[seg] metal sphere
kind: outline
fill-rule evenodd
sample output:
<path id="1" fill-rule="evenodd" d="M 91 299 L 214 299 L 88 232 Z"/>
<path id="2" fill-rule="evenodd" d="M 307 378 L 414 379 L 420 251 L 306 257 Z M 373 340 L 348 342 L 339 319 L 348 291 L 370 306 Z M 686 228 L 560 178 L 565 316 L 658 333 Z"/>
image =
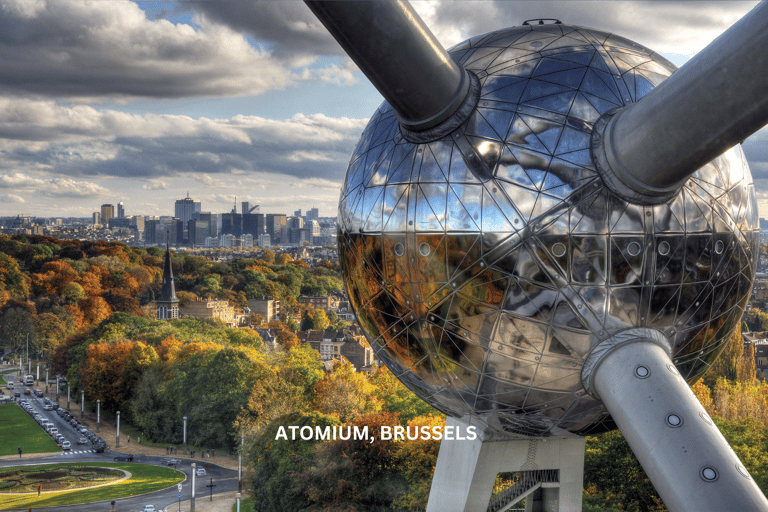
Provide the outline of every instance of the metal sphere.
<path id="1" fill-rule="evenodd" d="M 601 402 L 586 393 L 579 378 L 585 356 L 600 341 L 630 327 L 649 327 L 663 332 L 671 341 L 675 366 L 690 383 L 707 369 L 739 322 L 751 289 L 757 245 L 757 206 L 750 172 L 738 145 L 697 171 L 672 201 L 652 207 L 629 204 L 606 190 L 590 158 L 590 141 L 594 124 L 606 111 L 637 101 L 674 71 L 674 66 L 648 49 L 625 39 L 593 30 L 562 25 L 511 28 L 474 38 L 450 50 L 452 57 L 477 76 L 481 87 L 478 108 L 458 130 L 429 144 L 408 142 L 386 102 L 374 113 L 351 158 L 339 205 L 339 250 L 352 306 L 378 357 L 412 390 L 438 409 L 508 435 L 557 436 L 598 432 L 616 428 Z"/>

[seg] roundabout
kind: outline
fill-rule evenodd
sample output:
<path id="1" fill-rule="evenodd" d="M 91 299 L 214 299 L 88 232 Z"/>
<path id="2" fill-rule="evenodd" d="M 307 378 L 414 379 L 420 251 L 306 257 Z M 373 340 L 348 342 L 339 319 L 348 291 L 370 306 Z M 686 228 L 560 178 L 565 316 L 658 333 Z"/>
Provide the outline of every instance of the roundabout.
<path id="1" fill-rule="evenodd" d="M 128 498 L 166 489 L 184 481 L 186 477 L 183 472 L 171 468 L 142 464 L 106 463 L 81 462 L 83 463 L 63 463 L 23 465 L 0 468 L 0 510 L 26 509 L 32 507 L 50 507 L 89 503 L 110 499 Z"/>
<path id="2" fill-rule="evenodd" d="M 51 468 L 25 467 L 10 468 L 0 471 L 0 495 L 25 495 L 89 489 L 116 484 L 131 478 L 132 474 L 124 469 L 95 466 L 68 466 L 54 465 L 56 469 Z"/>

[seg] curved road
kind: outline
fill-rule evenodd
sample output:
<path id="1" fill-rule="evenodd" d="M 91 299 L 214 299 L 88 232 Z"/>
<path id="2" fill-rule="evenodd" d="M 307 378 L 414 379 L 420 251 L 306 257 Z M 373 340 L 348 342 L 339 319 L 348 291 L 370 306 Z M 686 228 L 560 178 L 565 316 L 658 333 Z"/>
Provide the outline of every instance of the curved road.
<path id="1" fill-rule="evenodd" d="M 191 463 L 195 461 L 197 468 L 204 467 L 207 475 L 196 477 L 195 494 L 198 510 L 203 510 L 203 500 L 207 501 L 211 491 L 207 486 L 212 478 L 214 484 L 213 495 L 238 490 L 237 471 L 201 461 L 176 457 L 182 463 L 175 468 L 185 473 L 186 479 L 182 484 L 182 501 L 191 499 Z M 177 486 L 134 497 L 116 499 L 115 511 L 120 512 L 139 511 L 147 504 L 153 504 L 158 511 L 168 508 L 169 512 L 175 510 L 174 505 L 178 505 Z M 0 467 L 67 462 L 114 462 L 114 458 L 122 453 L 113 451 L 108 451 L 103 453 L 75 454 L 63 454 L 35 459 L 26 459 L 18 460 L 12 459 L 0 460 Z M 108 486 L 105 490 L 106 500 L 91 503 L 57 507 L 33 508 L 33 510 L 43 510 L 47 512 L 105 512 L 111 509 L 111 500 L 108 496 Z M 159 465 L 163 457 L 148 456 L 140 463 Z M 28 509 L 10 509 L 26 512 Z M 135 458 L 133 463 L 138 463 L 140 458 Z"/>

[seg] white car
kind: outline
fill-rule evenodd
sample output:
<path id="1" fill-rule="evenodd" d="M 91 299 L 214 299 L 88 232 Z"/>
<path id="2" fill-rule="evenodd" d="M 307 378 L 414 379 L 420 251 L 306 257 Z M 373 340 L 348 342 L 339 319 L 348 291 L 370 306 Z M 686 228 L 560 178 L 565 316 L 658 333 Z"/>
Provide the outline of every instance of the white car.
<path id="1" fill-rule="evenodd" d="M 201 468 L 197 468 L 196 472 L 197 476 L 202 476 L 206 475 L 206 471 L 204 468 L 200 467 Z"/>
<path id="2" fill-rule="evenodd" d="M 70 441 L 66 440 L 64 440 L 61 444 L 61 448 L 64 450 L 69 450 L 71 449 L 71 445 Z"/>
<path id="3" fill-rule="evenodd" d="M 155 509 L 154 505 L 145 505 L 142 511 L 143 512 L 155 512 L 156 509 Z"/>

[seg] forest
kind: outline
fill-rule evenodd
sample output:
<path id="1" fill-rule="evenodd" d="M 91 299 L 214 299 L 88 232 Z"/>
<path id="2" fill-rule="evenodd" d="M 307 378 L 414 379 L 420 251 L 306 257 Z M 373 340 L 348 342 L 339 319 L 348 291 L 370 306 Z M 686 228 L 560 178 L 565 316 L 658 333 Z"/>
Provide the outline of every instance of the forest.
<path id="1" fill-rule="evenodd" d="M 188 318 L 171 321 L 156 321 L 153 302 L 159 292 L 164 251 L 157 248 L 131 248 L 120 243 L 64 241 L 44 237 L 0 236 L 0 340 L 18 354 L 25 350 L 49 362 L 54 372 L 66 376 L 74 394 L 84 391 L 88 401 L 100 400 L 105 412 L 120 410 L 124 420 L 155 442 L 173 444 L 181 442 L 182 415 L 188 417 L 189 443 L 234 453 L 242 449 L 248 469 L 249 490 L 260 511 L 359 511 L 424 510 L 440 441 L 289 441 L 274 438 L 280 425 L 316 426 L 359 425 L 376 431 L 380 425 L 441 426 L 446 418 L 410 392 L 384 366 L 366 375 L 341 362 L 326 373 L 317 353 L 295 336 L 297 328 L 340 328 L 345 325 L 333 315 L 323 315 L 298 304 L 299 295 L 336 293 L 344 287 L 337 266 L 326 264 L 315 267 L 266 250 L 262 259 L 238 259 L 225 263 L 183 253 L 171 254 L 177 294 L 181 302 L 203 297 L 226 299 L 240 308 L 249 299 L 269 295 L 280 299 L 293 316 L 283 322 L 264 323 L 262 318 L 251 318 L 254 327 L 268 327 L 277 333 L 278 348 L 267 348 L 254 328 L 229 328 L 219 322 Z M 721 357 L 692 388 L 763 491 L 768 490 L 768 384 L 757 378 L 753 354 L 745 350 L 739 330 L 726 342 Z M 661 511 L 666 510 L 619 431 L 587 438 L 583 510 Z M 768 315 L 752 309 L 745 317 L 744 329 L 768 331 Z M 503 474 L 497 481 L 499 490 L 507 484 Z"/>

